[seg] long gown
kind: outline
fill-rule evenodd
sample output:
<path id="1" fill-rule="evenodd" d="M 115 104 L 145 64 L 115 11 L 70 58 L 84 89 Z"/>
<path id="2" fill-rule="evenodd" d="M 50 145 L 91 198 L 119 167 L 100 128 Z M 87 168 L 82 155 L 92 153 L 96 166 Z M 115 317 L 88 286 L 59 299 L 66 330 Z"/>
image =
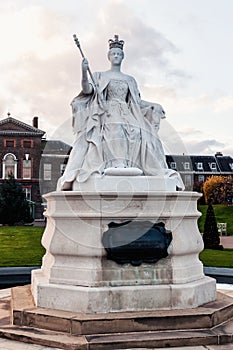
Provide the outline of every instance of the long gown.
<path id="1" fill-rule="evenodd" d="M 76 136 L 66 169 L 60 180 L 61 184 L 74 181 L 83 182 L 87 180 L 93 174 L 97 173 L 102 175 L 106 169 L 111 167 L 118 168 L 122 168 L 135 167 L 141 169 L 144 175 L 148 176 L 161 174 L 174 175 L 174 171 L 168 170 L 162 145 L 157 132 L 159 127 L 160 119 L 165 117 L 162 107 L 158 104 L 142 101 L 134 78 L 124 74 L 121 80 L 111 78 L 107 72 L 97 72 L 94 76 L 107 107 L 107 113 L 102 107 L 97 94 L 95 91 L 90 95 L 86 95 L 82 92 L 72 101 L 73 119 L 73 128 Z"/>

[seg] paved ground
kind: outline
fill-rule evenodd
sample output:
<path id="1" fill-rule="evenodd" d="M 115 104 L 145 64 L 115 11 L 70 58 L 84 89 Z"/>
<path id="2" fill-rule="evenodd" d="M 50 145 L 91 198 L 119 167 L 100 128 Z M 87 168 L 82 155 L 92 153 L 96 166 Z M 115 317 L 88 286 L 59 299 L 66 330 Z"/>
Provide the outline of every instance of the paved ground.
<path id="1" fill-rule="evenodd" d="M 54 348 L 46 347 L 38 345 L 27 344 L 14 341 L 2 339 L 0 337 L 0 349 L 3 350 L 46 350 L 57 350 Z"/>
<path id="2" fill-rule="evenodd" d="M 0 349 L 3 350 L 61 350 L 57 348 L 44 347 L 44 346 L 28 344 L 2 339 L 0 339 Z M 206 346 L 201 346 L 187 347 L 169 348 L 172 350 L 223 350 L 232 350 L 233 348 L 233 344 L 230 344 L 226 345 L 216 346 L 212 345 Z M 151 350 L 149 349 L 142 349 L 136 348 L 138 349 L 127 349 L 130 350 Z M 157 348 L 155 349 L 150 349 L 153 350 L 166 350 L 163 348 Z"/>
<path id="3" fill-rule="evenodd" d="M 61 350 L 57 348 L 46 347 L 38 345 L 27 344 L 19 342 L 9 340 L 1 339 L 0 337 L 0 349 L 3 350 Z M 227 344 L 229 345 L 225 345 L 215 346 L 217 345 L 187 347 L 183 347 L 169 348 L 172 350 L 223 350 L 233 350 L 233 344 Z M 148 349 L 142 349 L 136 348 L 138 349 L 127 349 L 130 350 L 165 350 L 164 348 Z"/>
<path id="4" fill-rule="evenodd" d="M 220 241 L 224 248 L 232 248 L 233 250 L 233 236 L 221 236 L 220 239 Z"/>

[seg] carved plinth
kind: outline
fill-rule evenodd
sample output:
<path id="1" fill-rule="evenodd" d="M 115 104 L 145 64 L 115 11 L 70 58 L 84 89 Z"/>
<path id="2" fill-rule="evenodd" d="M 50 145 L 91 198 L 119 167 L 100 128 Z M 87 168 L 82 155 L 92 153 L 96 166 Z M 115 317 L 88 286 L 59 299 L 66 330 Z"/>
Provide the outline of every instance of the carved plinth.
<path id="1" fill-rule="evenodd" d="M 131 193 L 127 192 L 105 191 L 98 192 L 92 191 L 69 191 L 65 192 L 53 192 L 46 195 L 47 205 L 47 225 L 43 236 L 42 243 L 46 250 L 41 269 L 32 272 L 32 292 L 37 306 L 61 310 L 90 313 L 99 313 L 166 309 L 193 308 L 211 301 L 215 300 L 216 289 L 214 280 L 204 276 L 202 264 L 199 260 L 198 256 L 203 247 L 203 242 L 197 226 L 197 220 L 200 214 L 197 210 L 197 201 L 199 194 L 192 192 L 135 191 Z M 129 263 L 119 264 L 114 261 L 107 259 L 107 254 L 102 241 L 103 235 L 109 228 L 110 222 L 123 223 L 127 221 L 139 222 L 150 221 L 152 226 L 159 222 L 164 223 L 166 230 L 172 231 L 172 240 L 168 248 L 168 256 L 155 263 L 143 263 L 139 266 L 133 266 Z"/>

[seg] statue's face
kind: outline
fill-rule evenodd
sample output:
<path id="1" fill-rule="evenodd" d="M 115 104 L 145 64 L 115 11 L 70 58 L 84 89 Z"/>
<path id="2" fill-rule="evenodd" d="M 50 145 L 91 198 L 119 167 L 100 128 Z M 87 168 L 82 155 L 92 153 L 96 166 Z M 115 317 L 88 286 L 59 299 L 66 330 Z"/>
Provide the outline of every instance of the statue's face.
<path id="1" fill-rule="evenodd" d="M 108 57 L 109 61 L 114 65 L 120 65 L 124 57 L 124 55 L 123 51 L 119 48 L 113 48 L 109 50 Z"/>

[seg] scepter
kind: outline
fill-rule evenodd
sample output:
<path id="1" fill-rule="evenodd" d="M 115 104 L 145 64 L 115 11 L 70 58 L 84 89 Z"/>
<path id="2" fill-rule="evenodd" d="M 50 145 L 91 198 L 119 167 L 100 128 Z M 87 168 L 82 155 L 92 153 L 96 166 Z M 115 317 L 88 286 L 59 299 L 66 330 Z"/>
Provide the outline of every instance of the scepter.
<path id="1" fill-rule="evenodd" d="M 101 107 L 103 108 L 105 112 L 108 112 L 105 101 L 104 100 L 98 86 L 92 73 L 88 65 L 87 69 L 93 84 L 97 94 L 101 103 Z M 81 54 L 82 58 L 85 58 L 84 54 L 81 47 L 80 43 L 75 33 L 73 36 L 73 37 L 76 44 Z"/>

